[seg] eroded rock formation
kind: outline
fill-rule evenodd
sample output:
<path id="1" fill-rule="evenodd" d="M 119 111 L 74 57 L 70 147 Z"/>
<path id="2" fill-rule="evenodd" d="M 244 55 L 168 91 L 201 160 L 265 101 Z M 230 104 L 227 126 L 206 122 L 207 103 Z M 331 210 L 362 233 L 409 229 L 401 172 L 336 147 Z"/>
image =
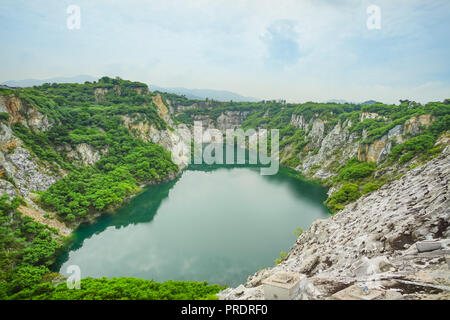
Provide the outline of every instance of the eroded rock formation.
<path id="1" fill-rule="evenodd" d="M 361 198 L 329 219 L 316 221 L 297 240 L 286 259 L 275 267 L 262 270 L 249 277 L 247 282 L 234 289 L 227 289 L 220 294 L 221 299 L 264 299 L 262 280 L 279 271 L 289 271 L 305 274 L 308 285 L 299 290 L 296 299 L 337 299 L 352 298 L 352 293 L 359 284 L 366 285 L 372 292 L 377 292 L 376 299 L 401 299 L 450 298 L 450 276 L 449 265 L 450 243 L 450 194 L 449 190 L 450 170 L 450 146 L 446 148 L 439 157 L 408 172 L 404 176 Z"/>

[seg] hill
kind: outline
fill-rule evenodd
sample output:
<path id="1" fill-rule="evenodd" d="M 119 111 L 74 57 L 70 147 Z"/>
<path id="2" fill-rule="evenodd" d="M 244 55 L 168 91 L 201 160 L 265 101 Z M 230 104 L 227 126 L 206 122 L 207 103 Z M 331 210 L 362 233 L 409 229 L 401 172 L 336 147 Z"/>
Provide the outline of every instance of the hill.
<path id="1" fill-rule="evenodd" d="M 181 87 L 169 88 L 164 88 L 154 85 L 150 85 L 150 90 L 155 91 L 171 93 L 184 96 L 189 99 L 196 99 L 203 100 L 207 99 L 220 101 L 225 102 L 231 101 L 240 102 L 255 102 L 260 100 L 252 97 L 246 97 L 233 92 L 220 90 L 204 89 L 189 89 Z"/>
<path id="2" fill-rule="evenodd" d="M 81 84 L 87 81 L 92 82 L 98 80 L 98 78 L 92 76 L 86 75 L 79 75 L 71 77 L 56 77 L 42 80 L 40 79 L 32 79 L 14 80 L 10 80 L 0 83 L 4 85 L 11 87 L 28 87 L 37 86 L 41 85 L 45 83 L 77 83 Z"/>
<path id="3" fill-rule="evenodd" d="M 40 297 L 65 298 L 76 297 L 61 289 L 55 289 L 50 282 L 60 277 L 49 271 L 71 231 L 82 223 L 92 221 L 102 214 L 116 210 L 128 199 L 140 191 L 142 186 L 174 179 L 187 164 L 179 150 L 190 146 L 177 129 L 184 128 L 193 129 L 193 121 L 202 121 L 203 125 L 224 131 L 228 129 L 279 129 L 280 165 L 291 168 L 294 178 L 314 180 L 329 188 L 326 204 L 338 222 L 341 214 L 345 215 L 346 222 L 349 226 L 352 212 L 356 212 L 362 228 L 377 230 L 394 238 L 380 242 L 393 244 L 393 251 L 431 236 L 440 241 L 448 237 L 448 216 L 440 223 L 440 212 L 436 220 L 414 219 L 414 229 L 432 231 L 409 236 L 404 229 L 396 228 L 395 212 L 407 215 L 442 206 L 441 195 L 447 185 L 445 165 L 448 161 L 450 117 L 450 100 L 431 102 L 424 105 L 406 100 L 397 105 L 374 104 L 318 103 L 287 104 L 283 101 L 237 102 L 192 99 L 171 93 L 151 92 L 145 83 L 103 77 L 97 81 L 80 84 L 75 83 L 45 84 L 30 88 L 0 88 L 0 243 L 0 298 L 23 298 Z M 147 288 L 133 297 L 159 297 L 148 292 L 155 283 L 126 280 L 106 282 L 100 279 L 89 280 L 91 285 L 114 286 L 114 298 L 124 285 L 142 285 Z M 330 256 L 327 261 L 319 260 L 320 266 L 345 265 L 346 253 L 341 256 Z M 198 297 L 218 291 L 219 287 L 194 286 Z M 372 257 L 366 247 L 357 248 L 356 244 L 351 246 L 357 250 L 362 263 Z M 317 265 L 316 255 L 305 262 L 303 256 L 293 256 L 292 263 Z M 397 187 L 410 197 L 407 204 L 401 204 L 395 196 Z M 338 238 L 327 233 L 320 233 L 323 242 Z M 187 288 L 188 284 L 166 285 L 172 289 Z M 418 174 L 422 168 L 431 170 L 427 176 Z M 384 195 L 391 197 L 389 203 L 382 203 Z M 366 214 L 375 207 L 372 220 Z M 350 283 L 356 282 L 355 276 L 350 274 Z M 412 210 L 404 212 L 405 205 Z M 388 229 L 375 229 L 380 225 Z M 440 183 L 430 183 L 433 178 Z M 314 229 L 305 234 L 314 234 Z"/>

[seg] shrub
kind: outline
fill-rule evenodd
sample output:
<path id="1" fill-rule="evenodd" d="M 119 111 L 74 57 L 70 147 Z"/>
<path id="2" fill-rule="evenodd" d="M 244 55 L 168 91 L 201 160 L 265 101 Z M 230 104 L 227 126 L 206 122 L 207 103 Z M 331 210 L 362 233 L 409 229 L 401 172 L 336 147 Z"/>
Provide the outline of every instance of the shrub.
<path id="1" fill-rule="evenodd" d="M 0 112 L 0 122 L 8 122 L 10 117 L 9 114 L 10 113 L 4 112 Z"/>
<path id="2" fill-rule="evenodd" d="M 47 283 L 43 283 L 34 287 L 30 290 L 25 290 L 17 294 L 14 298 L 19 299 L 56 300 L 183 300 L 206 299 L 215 299 L 215 294 L 226 288 L 218 285 L 210 285 L 206 282 L 178 281 L 155 282 L 150 280 L 122 277 L 109 279 L 105 278 L 85 278 L 81 280 L 81 288 L 76 290 L 68 289 L 66 283 L 62 283 L 55 287 Z"/>
<path id="3" fill-rule="evenodd" d="M 293 235 L 295 235 L 297 237 L 301 236 L 303 232 L 303 231 L 301 227 L 297 227 L 295 231 L 294 230 Z"/>
<path id="4" fill-rule="evenodd" d="M 345 167 L 341 168 L 339 172 L 339 179 L 344 180 L 357 179 L 366 177 L 372 174 L 376 169 L 376 164 L 372 162 L 362 162 L 354 158 L 348 161 Z"/>
<path id="5" fill-rule="evenodd" d="M 292 156 L 285 160 L 283 164 L 284 165 L 288 167 L 293 168 L 297 167 L 301 162 L 298 156 L 296 155 L 292 155 Z"/>
<path id="6" fill-rule="evenodd" d="M 336 212 L 343 209 L 346 204 L 350 203 L 350 202 L 359 198 L 361 194 L 359 190 L 358 184 L 348 183 L 342 186 L 338 191 L 336 191 L 327 199 L 326 204 L 332 212 Z"/>
<path id="7" fill-rule="evenodd" d="M 419 136 L 412 138 L 403 143 L 396 146 L 392 148 L 390 155 L 391 160 L 396 160 L 400 157 L 399 161 L 402 163 L 410 160 L 417 154 L 426 152 L 428 149 L 432 148 L 435 142 L 435 138 L 429 134 L 424 134 Z"/>
<path id="8" fill-rule="evenodd" d="M 275 264 L 278 264 L 285 260 L 287 258 L 288 254 L 288 253 L 283 251 L 281 252 L 280 253 L 280 258 L 276 258 L 275 260 Z"/>
<path id="9" fill-rule="evenodd" d="M 367 182 L 362 188 L 362 194 L 366 194 L 376 190 L 380 188 L 380 185 L 372 182 Z"/>

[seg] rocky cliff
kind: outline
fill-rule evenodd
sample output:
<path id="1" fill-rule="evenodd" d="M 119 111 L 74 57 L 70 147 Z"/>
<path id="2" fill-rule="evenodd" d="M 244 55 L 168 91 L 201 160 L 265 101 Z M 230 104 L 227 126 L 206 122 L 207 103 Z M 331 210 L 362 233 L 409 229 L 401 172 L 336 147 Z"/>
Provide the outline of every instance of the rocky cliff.
<path id="1" fill-rule="evenodd" d="M 39 111 L 34 104 L 14 94 L 0 95 L 0 113 L 9 115 L 0 122 L 0 196 L 7 194 L 10 198 L 21 197 L 25 202 L 19 209 L 23 214 L 31 217 L 40 222 L 56 228 L 64 235 L 68 235 L 72 231 L 62 223 L 58 222 L 54 213 L 43 210 L 39 205 L 37 192 L 45 191 L 68 173 L 57 162 L 50 162 L 41 158 L 33 151 L 32 142 L 25 143 L 13 128 L 16 123 L 20 123 L 32 134 L 46 133 L 56 121 Z M 174 162 L 182 169 L 188 164 L 184 152 L 189 141 L 187 137 L 183 136 L 183 131 L 170 128 L 160 129 L 146 117 L 144 113 L 131 112 L 121 115 L 123 123 L 135 137 L 144 141 L 157 143 L 174 154 Z M 98 147 L 86 142 L 78 143 L 64 143 L 48 147 L 55 149 L 45 150 L 42 155 L 53 151 L 75 167 L 92 166 L 109 153 L 109 147 Z M 186 128 L 184 124 L 174 125 L 170 116 L 169 106 L 164 105 L 160 95 L 153 96 L 153 102 L 157 109 L 158 115 L 162 120 L 178 129 Z M 121 92 L 121 87 L 117 85 L 110 89 L 104 88 L 96 88 L 93 93 L 96 102 L 103 101 L 111 90 L 119 96 Z M 149 91 L 141 88 L 131 88 L 139 95 L 148 95 Z M 99 127 L 96 133 L 100 135 L 105 132 Z"/>
<path id="2" fill-rule="evenodd" d="M 360 125 L 367 119 L 380 120 L 380 126 L 392 123 L 391 119 L 374 112 L 361 112 L 357 119 L 346 119 L 342 120 L 336 115 L 327 118 L 317 112 L 307 119 L 303 114 L 298 114 L 291 111 L 285 111 L 291 114 L 287 123 L 279 122 L 274 128 L 281 130 L 289 125 L 302 132 L 302 136 L 292 139 L 288 136 L 281 136 L 280 162 L 284 165 L 293 168 L 309 178 L 321 181 L 325 185 L 331 186 L 330 179 L 338 175 L 339 168 L 354 157 L 363 162 L 373 162 L 380 166 L 382 174 L 388 171 L 393 175 L 402 173 L 406 170 L 403 166 L 396 166 L 391 170 L 383 170 L 383 163 L 388 157 L 393 147 L 423 133 L 436 119 L 428 113 L 417 116 L 412 116 L 401 124 L 394 125 L 378 138 L 368 140 L 368 133 L 367 129 L 355 130 L 355 126 Z M 209 128 L 220 129 L 224 134 L 227 129 L 237 129 L 242 127 L 250 116 L 259 111 L 251 110 L 237 110 L 215 109 L 208 104 L 203 105 L 194 104 L 188 108 L 191 112 L 185 114 L 190 118 L 190 122 L 201 121 L 204 129 Z M 186 111 L 184 106 L 180 107 L 173 101 L 174 118 Z M 267 121 L 259 121 L 255 129 L 267 128 Z M 259 116 L 259 120 L 270 119 L 268 110 Z M 301 149 L 295 148 L 298 143 L 302 144 Z M 413 159 L 412 163 L 420 163 Z M 336 186 L 332 191 L 337 190 Z"/>
<path id="3" fill-rule="evenodd" d="M 5 96 L 0 96 L 0 113 L 9 113 L 9 123 L 12 124 L 19 122 L 28 127 L 45 132 L 50 128 L 52 124 L 49 120 L 47 116 L 38 111 L 37 109 L 26 103 L 21 99 L 13 95 Z"/>
<path id="4" fill-rule="evenodd" d="M 317 221 L 297 239 L 286 259 L 276 266 L 262 270 L 249 277 L 246 283 L 233 289 L 227 289 L 220 294 L 221 299 L 264 299 L 262 281 L 271 275 L 280 271 L 296 272 L 303 275 L 300 289 L 294 299 L 356 299 L 365 297 L 358 288 L 367 286 L 373 299 L 424 299 L 429 298 L 450 299 L 450 273 L 449 268 L 450 238 L 450 193 L 449 189 L 450 171 L 450 147 L 447 147 L 439 157 L 406 173 L 403 177 L 388 184 L 376 191 L 359 199 L 329 219 Z"/>
<path id="5" fill-rule="evenodd" d="M 374 171 L 362 183 L 378 179 L 383 186 L 379 189 L 363 196 L 329 219 L 317 221 L 299 238 L 286 259 L 275 267 L 263 270 L 250 277 L 246 284 L 221 293 L 223 299 L 253 299 L 262 297 L 262 280 L 279 271 L 292 271 L 302 274 L 302 285 L 296 299 L 324 299 L 345 297 L 349 290 L 362 283 L 378 294 L 377 298 L 425 298 L 431 295 L 448 298 L 449 277 L 447 264 L 449 251 L 448 212 L 449 142 L 448 127 L 441 129 L 432 153 L 424 149 L 402 163 L 386 161 L 396 147 L 412 138 L 420 135 L 437 121 L 435 115 L 419 110 L 413 113 L 407 106 L 406 117 L 394 120 L 385 115 L 374 112 L 351 111 L 341 117 L 327 110 L 321 114 L 282 104 L 274 109 L 266 108 L 266 103 L 240 106 L 208 101 L 188 101 L 180 97 L 168 98 L 162 94 L 151 94 L 143 87 L 125 83 L 125 87 L 110 82 L 115 80 L 109 79 L 108 88 L 87 86 L 83 92 L 76 91 L 80 101 L 64 101 L 67 91 L 57 100 L 78 111 L 66 114 L 69 123 L 75 116 L 79 124 L 92 115 L 104 119 L 111 105 L 116 104 L 115 113 L 110 117 L 119 119 L 113 126 L 125 127 L 125 133 L 146 142 L 154 142 L 172 153 L 174 161 L 182 170 L 187 164 L 193 121 L 202 121 L 204 128 L 216 128 L 224 132 L 229 129 L 246 128 L 276 128 L 281 130 L 281 160 L 284 165 L 293 168 L 309 178 L 316 179 L 331 187 L 328 195 L 336 194 L 342 183 L 337 178 L 342 167 L 351 159 L 374 164 Z M 59 230 L 61 234 L 68 235 L 71 230 L 55 219 L 55 214 L 39 209 L 36 192 L 46 190 L 69 172 L 71 167 L 85 168 L 94 165 L 109 153 L 111 147 L 101 126 L 68 131 L 58 130 L 58 104 L 41 95 L 35 98 L 44 104 L 45 113 L 33 103 L 14 94 L 0 94 L 0 195 L 19 196 L 26 201 L 19 209 L 22 213 Z M 17 134 L 18 123 L 40 139 L 36 140 Z M 32 148 L 30 141 L 44 142 L 48 149 Z M 374 123 L 384 130 L 375 136 L 369 130 Z M 93 103 L 92 114 L 86 113 L 89 108 L 78 106 L 86 101 Z M 68 168 L 56 160 L 59 156 L 70 164 Z M 59 132 L 65 133 L 71 139 L 59 140 Z M 53 145 L 44 139 L 52 132 Z M 95 113 L 99 106 L 103 107 L 101 115 Z M 438 157 L 433 158 L 446 147 Z M 433 243 L 423 241 L 433 239 Z"/>
<path id="6" fill-rule="evenodd" d="M 24 105 L 21 99 L 12 96 L 10 97 L 0 96 L 0 112 L 7 112 L 9 115 L 9 123 L 0 123 L 0 172 L 3 177 L 7 177 L 7 180 L 1 180 L 1 185 L 0 194 L 19 195 L 27 197 L 31 191 L 43 191 L 58 180 L 58 176 L 50 170 L 48 165 L 44 163 L 26 148 L 24 148 L 22 140 L 15 136 L 9 125 L 19 122 L 25 126 L 30 127 L 36 130 L 45 131 L 50 127 L 48 119 L 34 108 Z"/>
<path id="7" fill-rule="evenodd" d="M 418 135 L 422 130 L 430 126 L 433 121 L 431 115 L 427 114 L 407 119 L 404 124 L 395 126 L 380 138 L 370 142 L 366 142 L 367 135 L 367 131 L 363 130 L 361 135 L 351 129 L 354 124 L 350 119 L 344 122 L 339 121 L 332 129 L 326 132 L 325 127 L 325 122 L 319 118 L 311 118 L 309 122 L 305 121 L 303 115 L 297 115 L 293 114 L 290 124 L 306 132 L 306 136 L 310 138 L 310 142 L 306 145 L 305 150 L 312 149 L 315 151 L 298 154 L 293 156 L 298 157 L 301 163 L 295 168 L 301 171 L 304 175 L 322 180 L 328 178 L 337 174 L 336 168 L 343 164 L 351 158 L 356 157 L 361 161 L 373 162 L 380 164 L 389 155 L 394 144 L 398 144 L 404 142 L 409 137 Z M 361 113 L 360 122 L 366 119 L 386 119 L 376 113 Z M 320 170 L 312 171 L 313 167 L 320 166 Z"/>

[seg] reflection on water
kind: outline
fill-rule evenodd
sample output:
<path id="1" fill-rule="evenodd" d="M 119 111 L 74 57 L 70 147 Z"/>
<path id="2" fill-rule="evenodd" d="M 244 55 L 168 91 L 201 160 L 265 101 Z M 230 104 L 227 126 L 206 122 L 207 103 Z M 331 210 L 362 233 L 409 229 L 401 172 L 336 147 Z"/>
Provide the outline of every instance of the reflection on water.
<path id="1" fill-rule="evenodd" d="M 204 281 L 228 285 L 234 285 L 244 282 L 248 275 L 262 268 L 270 266 L 281 251 L 287 251 L 296 239 L 292 232 L 299 226 L 305 230 L 315 219 L 327 217 L 328 213 L 322 203 L 326 198 L 325 190 L 320 186 L 293 178 L 285 168 L 273 176 L 260 176 L 258 167 L 240 166 L 214 166 L 192 165 L 176 180 L 147 188 L 114 214 L 100 217 L 95 223 L 82 225 L 73 233 L 73 242 L 68 251 L 61 255 L 56 268 L 64 274 L 68 265 L 80 265 L 82 277 L 110 277 L 129 276 L 164 281 L 170 279 Z"/>

